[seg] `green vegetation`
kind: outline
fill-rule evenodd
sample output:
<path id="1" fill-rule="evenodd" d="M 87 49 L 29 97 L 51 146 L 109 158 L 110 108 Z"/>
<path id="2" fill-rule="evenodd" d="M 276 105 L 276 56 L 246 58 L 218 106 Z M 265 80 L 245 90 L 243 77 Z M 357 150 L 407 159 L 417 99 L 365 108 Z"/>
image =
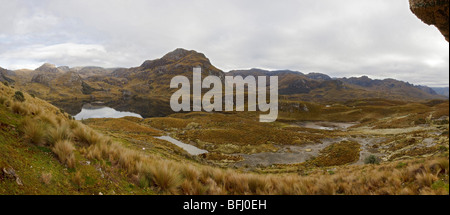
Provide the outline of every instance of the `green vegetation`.
<path id="1" fill-rule="evenodd" d="M 380 162 L 379 158 L 374 155 L 372 155 L 368 156 L 366 159 L 365 157 L 364 163 L 367 164 L 379 164 Z"/>
<path id="2" fill-rule="evenodd" d="M 20 91 L 16 91 L 14 95 L 14 98 L 16 101 L 23 102 L 25 101 L 25 98 L 22 92 Z"/>
<path id="3" fill-rule="evenodd" d="M 13 177 L 0 173 L 0 194 L 144 194 L 178 194 L 201 195 L 234 194 L 287 194 L 376 195 L 395 194 L 408 195 L 427 194 L 448 195 L 448 136 L 439 135 L 449 129 L 447 125 L 437 125 L 434 121 L 448 114 L 448 102 L 436 104 L 431 107 L 423 104 L 386 101 L 363 101 L 326 107 L 320 104 L 306 103 L 310 113 L 283 111 L 281 121 L 274 123 L 259 123 L 255 114 L 249 113 L 201 113 L 175 114 L 168 117 L 141 119 L 129 117 L 118 119 L 92 119 L 79 122 L 48 103 L 25 93 L 23 102 L 9 100 L 15 95 L 15 90 L 4 86 L 0 90 L 4 98 L 0 105 L 0 168 L 14 169 L 22 185 Z M 319 147 L 324 140 L 333 138 L 341 141 L 322 147 L 315 158 L 299 164 L 282 164 L 244 168 L 232 168 L 234 163 L 241 161 L 245 158 L 234 153 L 252 154 L 266 152 L 288 151 L 303 146 Z M 341 130 L 330 131 L 303 127 L 296 122 L 305 119 L 348 122 L 362 118 L 366 119 L 347 131 Z M 192 156 L 170 143 L 154 138 L 163 135 L 170 135 L 187 143 L 194 144 L 211 152 L 201 156 Z M 360 158 L 360 151 L 367 148 L 384 152 L 388 162 L 381 162 L 377 165 L 354 165 Z M 410 129 L 417 118 L 424 118 L 430 127 L 424 129 Z M 357 138 L 373 137 L 369 135 L 385 138 L 377 143 L 365 143 Z M 396 135 L 386 135 L 389 131 Z"/>
<path id="4" fill-rule="evenodd" d="M 339 143 L 330 146 L 321 151 L 321 154 L 317 158 L 312 161 L 315 165 L 322 167 L 331 166 L 335 166 L 349 164 L 355 162 L 359 160 L 360 145 L 358 143 L 349 141 L 344 141 Z"/>

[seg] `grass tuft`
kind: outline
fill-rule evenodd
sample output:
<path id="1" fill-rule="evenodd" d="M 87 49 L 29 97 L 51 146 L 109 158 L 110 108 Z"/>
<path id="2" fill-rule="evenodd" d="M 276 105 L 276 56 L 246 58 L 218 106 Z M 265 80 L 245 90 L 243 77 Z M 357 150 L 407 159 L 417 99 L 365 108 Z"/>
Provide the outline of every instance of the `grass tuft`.
<path id="1" fill-rule="evenodd" d="M 63 141 L 57 141 L 54 146 L 52 150 L 57 156 L 61 163 L 65 164 L 66 165 L 70 168 L 75 168 L 76 161 L 75 158 L 74 151 L 75 149 L 73 145 L 70 141 L 65 140 Z"/>

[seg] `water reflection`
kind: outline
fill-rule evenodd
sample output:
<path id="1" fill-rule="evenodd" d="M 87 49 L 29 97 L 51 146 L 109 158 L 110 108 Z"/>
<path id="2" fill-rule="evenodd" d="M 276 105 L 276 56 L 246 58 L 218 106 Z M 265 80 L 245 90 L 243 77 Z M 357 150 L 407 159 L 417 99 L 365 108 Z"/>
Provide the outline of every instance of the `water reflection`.
<path id="1" fill-rule="evenodd" d="M 101 106 L 111 108 L 117 111 L 126 112 L 136 113 L 145 118 L 156 117 L 163 117 L 174 113 L 170 107 L 170 102 L 159 99 L 150 98 L 148 99 L 140 99 L 118 100 L 102 100 Z M 86 104 L 96 104 L 94 100 L 85 100 L 69 99 L 67 100 L 49 101 L 54 105 L 62 109 L 66 112 L 74 116 L 80 113 Z"/>
<path id="2" fill-rule="evenodd" d="M 138 114 L 130 112 L 126 112 L 118 111 L 112 108 L 103 106 L 94 106 L 89 104 L 85 104 L 87 105 L 84 105 L 81 111 L 81 112 L 74 116 L 76 120 L 88 119 L 93 118 L 120 118 L 128 116 L 142 118 L 142 116 Z"/>
<path id="3" fill-rule="evenodd" d="M 180 147 L 189 153 L 189 154 L 194 155 L 199 155 L 203 154 L 208 153 L 208 151 L 201 149 L 198 148 L 192 145 L 186 144 L 175 139 L 169 136 L 163 136 L 161 137 L 157 137 L 157 139 L 159 139 L 167 141 Z"/>

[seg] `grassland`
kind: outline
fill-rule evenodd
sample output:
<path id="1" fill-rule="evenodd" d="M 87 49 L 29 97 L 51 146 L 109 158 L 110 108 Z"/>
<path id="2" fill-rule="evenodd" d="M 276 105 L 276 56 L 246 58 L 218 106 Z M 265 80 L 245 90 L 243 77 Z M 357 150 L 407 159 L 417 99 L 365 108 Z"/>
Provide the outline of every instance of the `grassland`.
<path id="1" fill-rule="evenodd" d="M 281 121 L 269 124 L 259 123 L 255 115 L 238 113 L 226 114 L 193 113 L 189 114 L 175 114 L 168 117 L 143 119 L 131 118 L 76 121 L 66 113 L 44 101 L 24 93 L 24 102 L 14 100 L 16 90 L 0 84 L 0 169 L 0 194 L 192 194 L 278 194 L 285 195 L 312 194 L 316 195 L 339 194 L 349 195 L 404 194 L 408 195 L 427 194 L 448 194 L 448 126 L 442 116 L 448 116 L 448 102 L 425 104 L 370 104 L 366 102 L 332 105 L 328 107 L 318 104 L 307 104 L 308 112 L 303 108 L 291 111 L 284 111 Z M 359 157 L 358 151 L 365 146 L 355 142 L 344 141 L 323 149 L 316 158 L 304 163 L 288 165 L 276 165 L 251 169 L 219 165 L 217 161 L 224 159 L 240 161 L 234 154 L 239 153 L 253 154 L 263 152 L 276 152 L 280 146 L 299 146 L 310 144 L 320 144 L 323 139 L 368 136 L 366 132 L 375 129 L 404 129 L 400 133 L 389 134 L 377 133 L 372 135 L 385 137 L 385 141 L 369 146 L 385 151 L 388 156 L 378 164 L 352 165 Z M 359 118 L 358 125 L 348 131 L 330 131 L 304 128 L 295 124 L 296 120 L 335 121 L 355 122 Z M 189 155 L 181 149 L 167 142 L 153 137 L 165 134 L 214 152 L 205 157 Z M 425 150 L 429 146 L 419 147 L 428 137 L 437 140 L 432 149 Z M 407 128 L 423 125 L 422 129 L 408 132 Z M 409 113 L 415 117 L 403 117 Z M 16 176 L 9 174 L 13 169 Z M 393 125 L 387 126 L 389 119 Z"/>

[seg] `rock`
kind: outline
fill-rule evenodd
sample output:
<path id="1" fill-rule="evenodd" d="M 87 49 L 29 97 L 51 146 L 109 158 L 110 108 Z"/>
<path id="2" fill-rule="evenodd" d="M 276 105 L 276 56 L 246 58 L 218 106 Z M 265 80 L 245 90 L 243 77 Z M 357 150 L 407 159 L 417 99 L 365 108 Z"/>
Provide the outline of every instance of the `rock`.
<path id="1" fill-rule="evenodd" d="M 312 149 L 305 149 L 306 152 L 312 152 Z"/>
<path id="2" fill-rule="evenodd" d="M 309 108 L 305 105 L 304 105 L 303 109 L 305 112 L 309 112 Z"/>
<path id="3" fill-rule="evenodd" d="M 13 168 L 3 168 L 3 172 L 6 177 L 6 178 L 13 179 L 14 179 L 19 186 L 23 186 L 23 184 L 21 180 Z"/>
<path id="4" fill-rule="evenodd" d="M 420 19 L 425 23 L 429 25 L 433 25 L 437 27 L 443 35 L 448 42 L 449 40 L 449 0 L 409 0 L 410 4 L 410 8 L 413 13 Z"/>
<path id="5" fill-rule="evenodd" d="M 50 86 L 50 81 L 54 79 L 54 75 L 40 74 L 38 74 L 33 76 L 31 82 L 33 83 L 37 83 L 42 84 L 46 86 Z"/>

